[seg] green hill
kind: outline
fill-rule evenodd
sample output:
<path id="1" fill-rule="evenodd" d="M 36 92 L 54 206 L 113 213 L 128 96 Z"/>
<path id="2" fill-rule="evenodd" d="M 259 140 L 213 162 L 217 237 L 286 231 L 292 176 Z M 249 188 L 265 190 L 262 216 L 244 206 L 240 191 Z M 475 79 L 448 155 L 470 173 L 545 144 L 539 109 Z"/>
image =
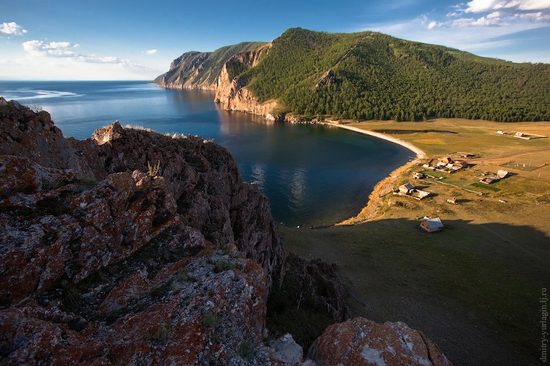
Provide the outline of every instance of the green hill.
<path id="1" fill-rule="evenodd" d="M 496 59 L 479 57 L 469 53 L 445 47 L 403 40 L 375 32 L 345 33 L 332 34 L 295 28 L 288 30 L 272 42 L 271 48 L 262 58 L 256 67 L 244 69 L 240 76 L 259 101 L 277 100 L 281 106 L 279 112 L 288 112 L 306 117 L 318 117 L 329 116 L 333 118 L 415 120 L 438 117 L 451 117 L 500 121 L 527 121 L 550 120 L 550 64 L 514 63 Z M 225 54 L 231 51 L 224 47 Z"/>

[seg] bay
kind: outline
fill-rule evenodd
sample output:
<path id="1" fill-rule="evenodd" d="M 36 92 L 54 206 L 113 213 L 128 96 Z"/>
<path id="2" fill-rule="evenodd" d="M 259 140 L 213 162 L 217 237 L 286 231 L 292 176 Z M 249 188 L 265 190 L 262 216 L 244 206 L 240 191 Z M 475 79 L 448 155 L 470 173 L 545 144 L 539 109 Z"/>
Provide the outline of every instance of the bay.
<path id="1" fill-rule="evenodd" d="M 187 90 L 166 90 L 142 81 L 0 81 L 0 95 L 9 100 L 13 99 L 32 108 L 47 110 L 64 135 L 81 139 L 90 138 L 94 130 L 119 120 L 121 124 L 149 128 L 159 133 L 179 133 L 197 135 L 226 147 L 234 157 L 244 181 L 257 184 L 270 200 L 274 218 L 286 225 L 303 227 L 329 225 L 355 215 L 365 206 L 374 185 L 398 167 L 404 164 L 412 153 L 401 146 L 369 136 L 323 125 L 297 125 L 267 122 L 261 117 L 239 112 L 225 111 L 213 102 L 214 93 L 209 91 Z"/>

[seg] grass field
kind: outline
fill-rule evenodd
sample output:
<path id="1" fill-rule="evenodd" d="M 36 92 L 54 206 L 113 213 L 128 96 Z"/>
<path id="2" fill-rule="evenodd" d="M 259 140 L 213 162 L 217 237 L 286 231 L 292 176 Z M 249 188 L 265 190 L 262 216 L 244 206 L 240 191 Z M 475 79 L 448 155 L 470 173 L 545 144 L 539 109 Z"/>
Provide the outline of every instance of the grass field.
<path id="1" fill-rule="evenodd" d="M 550 287 L 550 164 L 550 138 L 526 140 L 495 133 L 500 130 L 550 136 L 550 123 L 501 123 L 452 119 L 442 119 L 428 122 L 403 122 L 373 121 L 351 124 L 358 128 L 376 131 L 400 130 L 399 139 L 409 142 L 422 149 L 433 159 L 448 156 L 458 160 L 460 153 L 472 153 L 475 157 L 466 159 L 472 166 L 455 174 L 431 173 L 435 178 L 413 180 L 410 175 L 415 171 L 424 171 L 420 165 L 411 164 L 386 184 L 392 185 L 375 191 L 385 193 L 379 200 L 379 211 L 367 220 L 361 214 L 347 222 L 355 224 L 318 229 L 280 228 L 287 248 L 305 258 L 319 258 L 338 264 L 341 278 L 351 292 L 348 302 L 354 316 L 362 316 L 379 322 L 400 320 L 426 333 L 442 350 L 455 365 L 526 365 L 540 363 L 543 335 L 541 325 L 542 310 L 540 301 L 543 289 Z M 432 193 L 432 197 L 419 201 L 386 193 L 406 182 Z M 440 217 L 446 227 L 440 233 L 427 233 L 417 227 L 422 216 Z M 500 168 L 512 173 L 508 177 L 490 185 L 478 183 L 483 173 L 495 173 Z M 457 198 L 457 205 L 446 202 L 449 197 Z"/>

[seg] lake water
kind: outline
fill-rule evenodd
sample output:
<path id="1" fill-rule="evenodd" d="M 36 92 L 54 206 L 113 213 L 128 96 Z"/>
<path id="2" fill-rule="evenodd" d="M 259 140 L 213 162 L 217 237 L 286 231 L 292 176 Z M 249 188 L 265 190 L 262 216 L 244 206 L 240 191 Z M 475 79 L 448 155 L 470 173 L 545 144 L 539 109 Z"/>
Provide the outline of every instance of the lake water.
<path id="1" fill-rule="evenodd" d="M 283 123 L 268 123 L 260 117 L 238 112 L 227 112 L 213 102 L 214 93 L 205 91 L 185 91 L 165 90 L 146 82 L 132 81 L 81 81 L 63 82 L 41 81 L 0 81 L 0 97 L 17 100 L 22 104 L 48 111 L 64 135 L 82 139 L 90 137 L 95 129 L 119 120 L 122 125 L 143 126 L 160 133 L 180 133 L 198 135 L 226 147 L 234 157 L 244 181 L 255 182 L 270 199 L 274 218 L 288 226 L 312 226 L 329 225 L 355 215 L 365 206 L 374 185 L 398 167 L 404 164 L 413 153 L 403 147 L 372 137 L 333 127 L 316 125 L 294 125 Z"/>

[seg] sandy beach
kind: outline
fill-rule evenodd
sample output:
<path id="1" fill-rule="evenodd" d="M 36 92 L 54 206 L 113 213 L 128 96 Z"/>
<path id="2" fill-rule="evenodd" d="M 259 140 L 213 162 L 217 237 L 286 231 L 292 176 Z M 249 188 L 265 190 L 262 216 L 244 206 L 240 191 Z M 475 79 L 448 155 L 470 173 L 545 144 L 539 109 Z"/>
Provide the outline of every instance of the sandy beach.
<path id="1" fill-rule="evenodd" d="M 413 145 L 412 144 L 394 137 L 385 134 L 372 131 L 365 130 L 355 127 L 334 123 L 326 123 L 329 125 L 368 135 L 383 139 L 402 146 L 414 152 L 418 159 L 423 159 L 428 157 L 426 153 L 422 150 Z"/>
<path id="2" fill-rule="evenodd" d="M 370 220 L 375 217 L 383 202 L 382 197 L 393 190 L 394 183 L 404 172 L 408 171 L 411 166 L 415 164 L 421 159 L 425 159 L 429 156 L 422 150 L 410 143 L 388 135 L 381 133 L 366 130 L 355 127 L 343 125 L 335 123 L 327 123 L 328 125 L 349 130 L 355 132 L 372 136 L 400 145 L 412 151 L 417 155 L 415 160 L 404 165 L 395 170 L 387 177 L 382 180 L 376 185 L 371 193 L 366 207 L 363 208 L 359 214 L 335 225 L 346 225 L 369 221 Z"/>

